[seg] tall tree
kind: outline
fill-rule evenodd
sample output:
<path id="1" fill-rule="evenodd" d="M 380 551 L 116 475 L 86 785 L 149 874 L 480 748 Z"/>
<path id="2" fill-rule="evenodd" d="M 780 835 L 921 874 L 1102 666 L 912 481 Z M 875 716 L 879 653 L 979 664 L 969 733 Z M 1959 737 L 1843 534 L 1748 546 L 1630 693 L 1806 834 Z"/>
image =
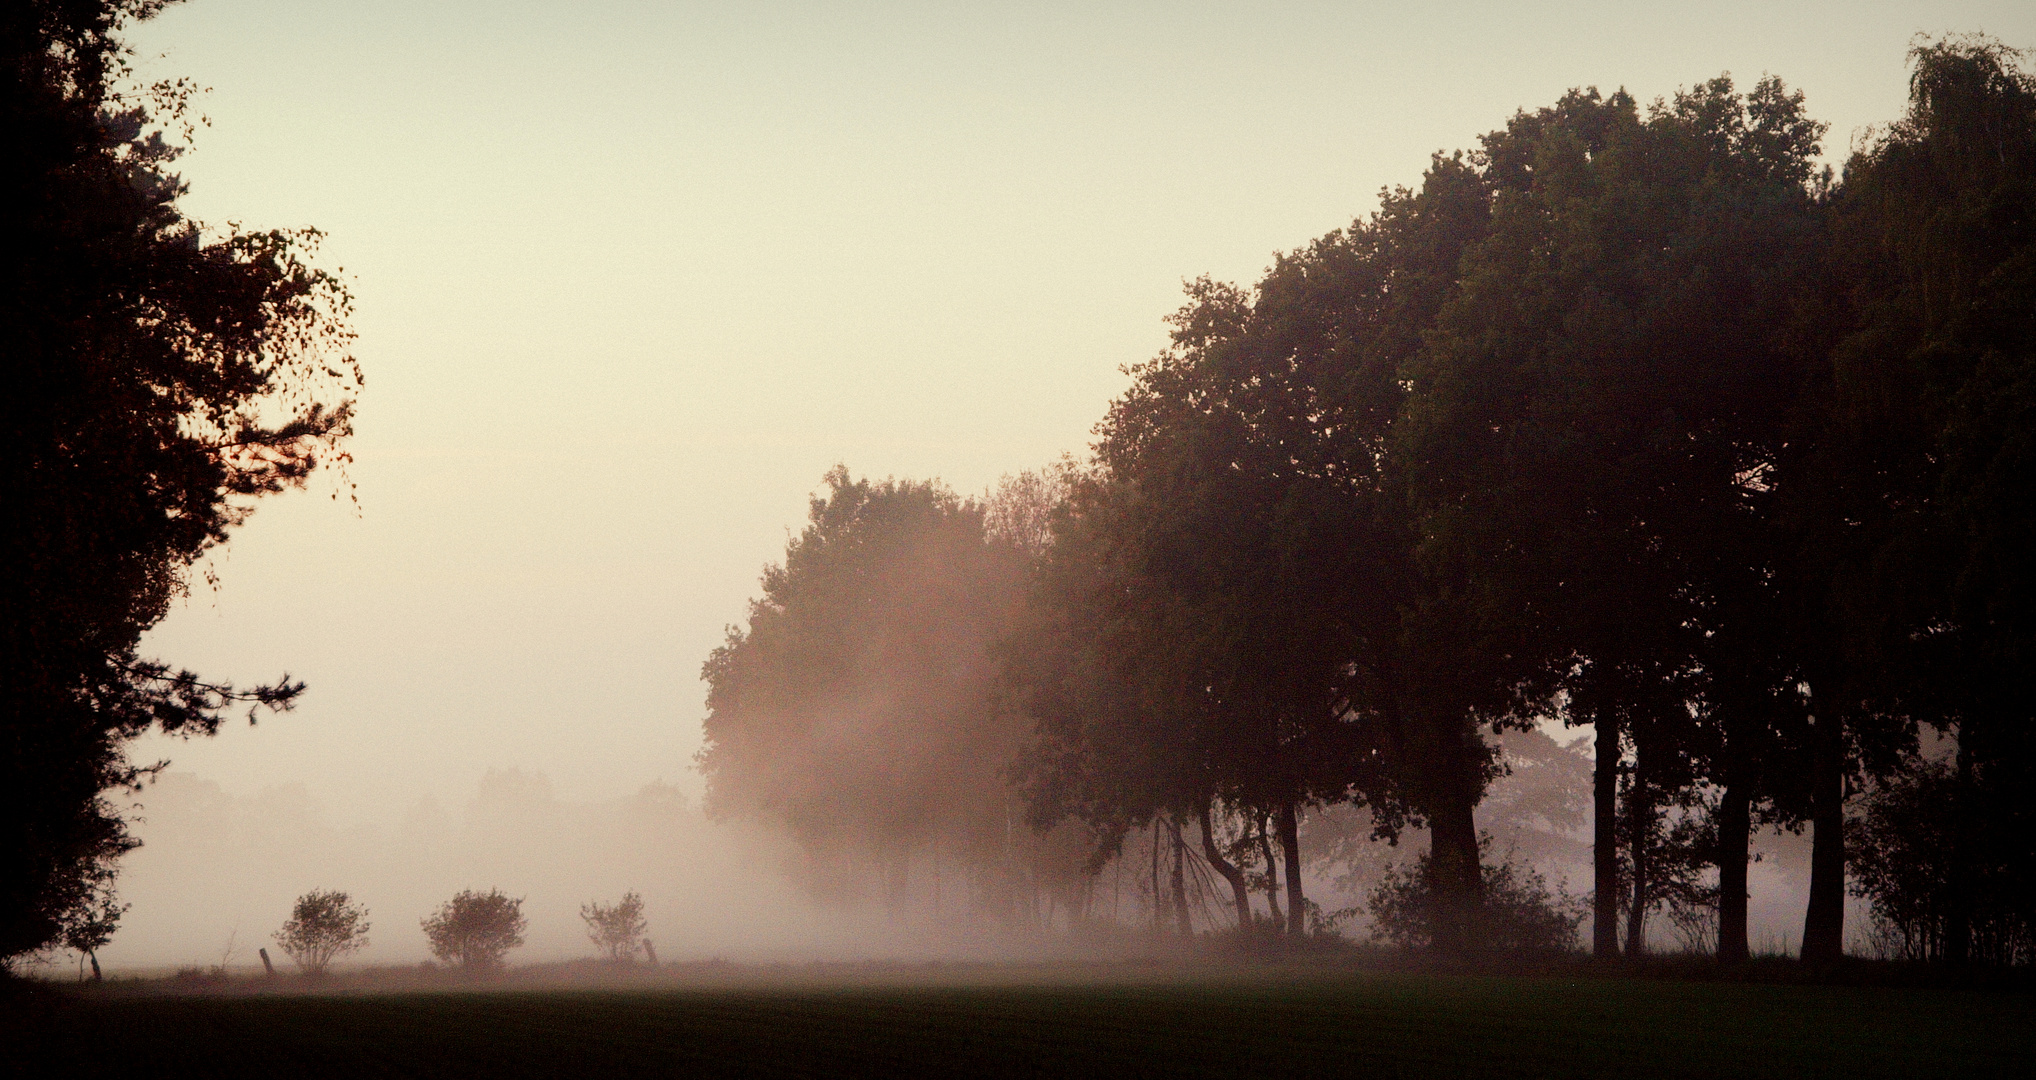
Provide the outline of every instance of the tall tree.
<path id="1" fill-rule="evenodd" d="M 1634 747 L 1644 779 L 1630 789 L 1641 798 L 1656 798 L 1663 776 L 1694 776 L 1687 683 L 1697 670 L 1721 567 L 1758 551 L 1718 552 L 1719 539 L 1759 513 L 1781 408 L 1790 400 L 1791 281 L 1815 251 L 1809 164 L 1821 127 L 1803 116 L 1800 97 L 1770 78 L 1742 96 L 1722 76 L 1641 111 L 1627 95 L 1577 91 L 1485 138 L 1482 177 L 1493 191 L 1490 234 L 1465 254 L 1462 291 L 1438 314 L 1437 329 L 1409 369 L 1414 394 L 1400 450 L 1425 517 L 1430 557 L 1512 665 L 1505 674 L 1531 699 L 1566 685 L 1570 717 L 1598 727 L 1597 953 L 1615 952 L 1617 866 L 1613 785 L 1623 747 Z"/>
<path id="2" fill-rule="evenodd" d="M 188 84 L 130 89 L 120 30 L 164 6 L 151 0 L 29 0 L 0 13 L 0 198 L 7 236 L 0 262 L 0 480 L 0 560 L 8 565 L 0 626 L 0 959 L 54 943 L 71 926 L 105 922 L 115 859 L 136 844 L 103 792 L 136 783 L 152 769 L 129 763 L 122 746 L 144 730 L 210 734 L 233 705 L 286 707 L 303 688 L 288 680 L 242 692 L 137 655 L 138 641 L 182 591 L 189 566 L 248 516 L 257 498 L 302 484 L 348 433 L 360 369 L 346 354 L 349 299 L 340 282 L 305 262 L 316 232 L 207 232 L 177 209 L 184 184 L 171 172 Z"/>
<path id="3" fill-rule="evenodd" d="M 1399 370 L 1454 281 L 1456 257 L 1481 226 L 1487 209 L 1475 175 L 1460 159 L 1437 159 L 1421 191 L 1388 192 L 1378 214 L 1282 258 L 1252 293 L 1204 280 L 1191 285 L 1168 352 L 1132 371 L 1134 382 L 1099 428 L 1097 479 L 1062 522 L 1071 535 L 1057 546 L 1074 609 L 1093 611 L 1083 624 L 1099 643 L 1084 652 L 1107 660 L 1113 701 L 1133 706 L 1102 727 L 1063 697 L 1065 725 L 1047 724 L 1047 777 L 1125 778 L 1120 765 L 1136 760 L 1145 804 L 1197 806 L 1212 793 L 1276 821 L 1285 855 L 1290 933 L 1304 926 L 1296 810 L 1305 802 L 1350 800 L 1371 805 L 1388 831 L 1409 811 L 1437 823 L 1432 833 L 1471 907 L 1479 883 L 1471 813 L 1492 764 L 1465 711 L 1433 708 L 1430 701 L 1463 677 L 1458 657 L 1438 653 L 1434 612 L 1409 620 L 1420 591 L 1413 556 L 1415 537 L 1384 456 L 1404 398 Z M 1091 784 L 1089 806 L 1114 806 L 1107 784 Z"/>
<path id="4" fill-rule="evenodd" d="M 1924 719 L 1958 735 L 1953 801 L 1962 809 L 1950 834 L 1946 959 L 1961 961 L 1969 949 L 1974 870 L 1969 859 L 1982 821 L 2026 812 L 2036 676 L 2036 578 L 2027 554 L 2036 542 L 2036 263 L 2036 85 L 2020 53 L 1985 37 L 1950 37 L 1914 48 L 1908 110 L 1849 160 L 1838 203 L 1840 273 L 1858 321 L 1834 354 L 1831 448 L 1824 470 L 1845 480 L 1829 509 L 1852 554 L 1830 574 L 1830 589 L 1852 677 L 1848 706 L 1869 717 L 1891 714 Z M 1805 955 L 1835 955 L 1843 909 L 1841 833 L 1833 826 L 1805 926 Z M 1825 759 L 1852 751 L 1875 756 L 1887 772 L 1888 742 L 1871 729 L 1842 742 L 1833 731 Z M 1819 791 L 1828 809 L 1842 797 L 1843 775 L 1826 760 Z"/>

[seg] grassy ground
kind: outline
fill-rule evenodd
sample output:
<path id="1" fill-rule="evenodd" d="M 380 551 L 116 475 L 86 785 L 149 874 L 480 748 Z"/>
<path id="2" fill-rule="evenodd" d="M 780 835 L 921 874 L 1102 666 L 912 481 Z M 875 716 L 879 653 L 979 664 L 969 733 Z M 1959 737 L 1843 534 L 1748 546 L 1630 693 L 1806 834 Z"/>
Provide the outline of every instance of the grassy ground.
<path id="1" fill-rule="evenodd" d="M 1955 990 L 1765 985 L 1644 979 L 1382 973 L 1256 973 L 1193 981 L 1170 977 L 1003 980 L 973 986 L 927 979 L 826 986 L 818 983 L 381 993 L 165 993 L 145 986 L 26 994 L 0 1004 L 0 1057 L 16 1075 L 243 1076 L 951 1076 L 1508 1077 L 2023 1077 L 2036 1075 L 2036 998 Z"/>

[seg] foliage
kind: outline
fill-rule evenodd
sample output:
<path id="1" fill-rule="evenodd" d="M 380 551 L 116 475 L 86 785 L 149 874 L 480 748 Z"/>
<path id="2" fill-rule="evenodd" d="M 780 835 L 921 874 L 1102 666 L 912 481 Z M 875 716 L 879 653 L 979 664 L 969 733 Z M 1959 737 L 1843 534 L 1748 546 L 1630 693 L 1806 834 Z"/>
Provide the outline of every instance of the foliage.
<path id="1" fill-rule="evenodd" d="M 1544 877 L 1530 866 L 1519 862 L 1510 855 L 1497 863 L 1481 858 L 1482 896 L 1473 924 L 1477 952 L 1564 953 L 1577 948 L 1577 930 L 1588 913 L 1589 897 L 1573 897 L 1560 885 L 1551 893 Z M 1430 856 L 1423 854 L 1410 866 L 1391 867 L 1368 896 L 1366 910 L 1372 921 L 1374 939 L 1407 948 L 1427 948 L 1436 942 L 1438 900 Z M 1480 846 L 1488 853 L 1491 839 L 1487 835 Z"/>
<path id="2" fill-rule="evenodd" d="M 1848 830 L 1853 893 L 1872 902 L 1873 938 L 1889 959 L 1939 960 L 1945 957 L 1953 896 L 1947 885 L 1954 877 L 1953 858 L 1960 850 L 1961 804 L 1971 799 L 1951 763 L 1921 759 L 1870 788 Z M 2036 899 L 2032 899 L 2029 848 L 2012 811 L 1997 818 L 1989 816 L 1963 849 L 1974 866 L 1969 915 L 1969 960 L 2004 965 L 2036 963 Z"/>
<path id="3" fill-rule="evenodd" d="M 1916 722 L 1957 733 L 1956 777 L 1947 792 L 1942 887 L 1946 959 L 1967 960 L 1975 947 L 1987 864 L 2029 866 L 2036 856 L 2024 803 L 2033 779 L 2030 702 L 2036 701 L 2036 559 L 2036 390 L 2036 217 L 2036 83 L 2023 54 L 1982 36 L 1923 41 L 1913 50 L 1909 108 L 1853 155 L 1839 196 L 1835 256 L 1854 326 L 1832 352 L 1832 446 L 1825 489 L 1853 495 L 1833 507 L 1847 526 L 1831 545 L 1848 556 L 1830 575 L 1846 646 L 1858 656 L 1863 718 L 1885 718 L 1888 736 L 1853 740 L 1875 774 L 1894 774 Z M 1897 856 L 1884 865 L 1890 919 L 1918 931 L 1930 921 L 1908 907 Z M 2024 839 L 1983 855 L 1996 823 L 2018 818 L 2021 825 L 1992 835 Z M 1897 813 L 1912 777 L 1889 788 L 1885 813 Z"/>
<path id="4" fill-rule="evenodd" d="M 582 906 L 581 917 L 586 924 L 589 939 L 598 947 L 606 952 L 611 960 L 619 963 L 632 961 L 642 948 L 647 922 L 643 915 L 643 900 L 634 891 L 626 893 L 615 905 L 602 905 L 597 902 L 590 902 Z"/>
<path id="5" fill-rule="evenodd" d="M 367 934 L 370 927 L 365 906 L 352 903 L 348 893 L 335 890 L 314 890 L 297 898 L 290 918 L 274 936 L 278 946 L 308 974 L 321 974 L 336 957 L 356 952 L 368 945 Z"/>
<path id="6" fill-rule="evenodd" d="M 507 952 L 523 944 L 522 934 L 528 925 L 520 910 L 521 898 L 509 898 L 497 888 L 484 894 L 469 890 L 462 891 L 421 922 L 433 955 L 444 963 L 455 963 L 467 969 L 486 969 L 500 967 Z"/>
<path id="7" fill-rule="evenodd" d="M 106 900 L 118 858 L 136 845 L 105 791 L 136 786 L 160 766 L 129 763 L 122 745 L 147 730 L 209 735 L 232 708 L 287 708 L 304 687 L 288 679 L 243 691 L 138 655 L 139 640 L 183 590 L 189 567 L 247 517 L 258 498 L 301 485 L 322 462 L 341 461 L 361 372 L 348 355 L 350 299 L 340 280 L 312 266 L 316 231 L 207 232 L 177 209 L 184 185 L 170 169 L 192 129 L 186 81 L 132 89 L 121 28 L 162 8 L 152 0 L 38 0 L 8 5 L 0 23 L 0 203 L 7 207 L 9 244 L 0 265 L 0 484 L 9 510 L 0 529 L 0 558 L 8 567 L 0 608 L 0 848 L 0 959 L 49 946 L 89 923 L 109 931 L 119 909 Z"/>
<path id="8" fill-rule="evenodd" d="M 1006 484 L 995 536 L 987 528 L 988 505 L 960 498 L 938 482 L 855 480 L 840 466 L 825 476 L 826 491 L 811 501 L 808 527 L 788 544 L 783 564 L 767 567 L 746 627 L 733 629 L 703 667 L 709 705 L 699 763 L 708 778 L 707 809 L 713 815 L 752 817 L 784 827 L 802 848 L 807 884 L 823 894 L 854 895 L 875 875 L 891 905 L 904 904 L 913 855 L 965 871 L 969 904 L 987 917 L 1023 919 L 1043 890 L 1071 903 L 1082 884 L 1082 852 L 1070 852 L 1054 838 L 1015 828 L 1020 812 L 1002 776 L 1026 736 L 1025 723 L 998 700 L 996 649 L 1024 610 L 1041 496 L 1022 484 Z"/>

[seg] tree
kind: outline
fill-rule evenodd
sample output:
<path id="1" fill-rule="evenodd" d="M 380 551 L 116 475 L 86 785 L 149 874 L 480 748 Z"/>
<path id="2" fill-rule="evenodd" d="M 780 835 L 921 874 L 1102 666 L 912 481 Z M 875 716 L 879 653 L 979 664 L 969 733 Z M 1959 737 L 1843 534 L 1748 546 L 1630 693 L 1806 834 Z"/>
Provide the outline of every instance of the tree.
<path id="1" fill-rule="evenodd" d="M 1971 954 L 1985 830 L 2004 816 L 2027 820 L 2036 724 L 2036 577 L 2028 554 L 2036 540 L 2036 283 L 2036 84 L 2022 52 L 1974 35 L 1920 43 L 1913 51 L 1908 109 L 1850 159 L 1838 198 L 1834 260 L 1853 322 L 1832 353 L 1824 456 L 1811 479 L 1821 482 L 1824 533 L 1843 557 L 1830 560 L 1820 578 L 1853 683 L 1833 718 L 1877 720 L 1876 726 L 1832 732 L 1820 748 L 1818 842 L 1823 853 L 1804 930 L 1805 955 L 1835 956 L 1842 936 L 1844 857 L 1841 808 L 1849 763 L 1887 775 L 1902 746 L 1889 724 L 1925 721 L 1958 739 L 1949 801 L 1957 810 L 1947 838 L 1943 959 L 1960 963 Z M 2036 865 L 2036 845 L 2025 845 L 2015 864 Z"/>
<path id="2" fill-rule="evenodd" d="M 1745 626 L 1720 620 L 1722 593 L 1772 573 L 1776 557 L 1760 524 L 1774 514 L 1772 474 L 1808 364 L 1796 346 L 1802 280 L 1815 281 L 1817 218 L 1809 166 L 1822 126 L 1804 117 L 1801 98 L 1770 77 L 1742 96 L 1721 76 L 1641 110 L 1624 92 L 1576 91 L 1484 138 L 1480 175 L 1492 194 L 1490 231 L 1465 251 L 1461 289 L 1441 308 L 1427 342 L 1407 368 L 1412 396 L 1396 450 L 1408 470 L 1431 576 L 1481 636 L 1519 697 L 1597 727 L 1596 952 L 1616 954 L 1620 760 L 1633 750 L 1629 838 L 1645 840 L 1659 811 L 1706 768 L 1702 678 Z M 1636 896 L 1647 895 L 1645 843 L 1626 846 Z M 1644 947 L 1636 922 L 1628 946 Z"/>
<path id="3" fill-rule="evenodd" d="M 182 591 L 190 564 L 227 537 L 260 497 L 303 484 L 349 432 L 360 369 L 347 355 L 349 298 L 340 281 L 308 264 L 316 231 L 209 232 L 177 210 L 183 185 L 169 169 L 189 131 L 186 82 L 129 89 L 120 29 L 164 6 L 154 0 L 37 0 L 8 5 L 0 24 L 0 190 L 9 240 L 0 268 L 0 498 L 9 509 L 0 528 L 0 559 L 8 568 L 0 594 L 0 832 L 0 960 L 54 944 L 87 908 L 104 915 L 117 859 L 136 844 L 104 792 L 141 783 L 156 767 L 129 763 L 121 747 L 146 730 L 209 735 L 235 706 L 286 708 L 304 688 L 287 678 L 245 691 L 138 655 L 138 641 Z"/>
<path id="4" fill-rule="evenodd" d="M 299 897 L 293 908 L 292 916 L 273 937 L 280 947 L 308 975 L 322 974 L 333 959 L 359 951 L 368 944 L 367 934 L 370 927 L 365 906 L 352 903 L 348 893 L 335 890 L 314 890 Z"/>
<path id="5" fill-rule="evenodd" d="M 605 906 L 593 901 L 582 906 L 581 913 L 590 940 L 607 953 L 610 959 L 618 963 L 632 962 L 642 946 L 648 923 L 643 916 L 643 902 L 636 892 L 627 892 L 617 904 Z"/>
<path id="6" fill-rule="evenodd" d="M 1464 674 L 1413 634 L 1407 617 L 1418 593 L 1414 534 L 1386 454 L 1405 397 L 1399 369 L 1450 287 L 1458 254 L 1486 213 L 1476 181 L 1460 160 L 1437 159 L 1421 192 L 1388 192 L 1379 213 L 1283 257 L 1252 292 L 1202 279 L 1190 285 L 1168 352 L 1131 370 L 1135 382 L 1098 428 L 1098 473 L 1076 493 L 1045 569 L 1051 647 L 1019 650 L 1063 659 L 1028 678 L 1043 741 L 1027 780 L 1036 815 L 1066 814 L 1123 828 L 1157 813 L 1199 818 L 1218 797 L 1247 819 L 1276 821 L 1285 857 L 1289 932 L 1305 930 L 1297 822 L 1304 804 L 1351 801 L 1374 808 L 1381 829 L 1393 830 L 1408 809 L 1446 822 L 1432 834 L 1453 868 L 1476 859 L 1470 812 L 1491 762 L 1460 709 L 1432 724 L 1428 693 Z M 1242 871 L 1211 860 L 1241 894 Z M 1475 870 L 1448 879 L 1474 894 Z"/>
<path id="7" fill-rule="evenodd" d="M 699 765 L 708 778 L 707 809 L 715 815 L 752 817 L 785 829 L 801 846 L 811 887 L 838 894 L 859 895 L 875 877 L 893 908 L 906 902 L 915 853 L 937 874 L 952 864 L 974 879 L 966 893 L 981 912 L 1009 919 L 1034 919 L 1038 900 L 1079 902 L 1082 862 L 1048 838 L 1018 828 L 1019 806 L 1003 773 L 1027 737 L 1025 723 L 998 702 L 996 649 L 1023 610 L 1032 557 L 1015 536 L 989 534 L 984 504 L 960 498 L 938 482 L 856 480 L 838 466 L 825 476 L 826 491 L 811 501 L 808 526 L 787 545 L 783 564 L 768 567 L 745 628 L 734 628 L 702 667 L 709 694 Z"/>
<path id="8" fill-rule="evenodd" d="M 528 924 L 520 912 L 521 898 L 509 898 L 497 888 L 484 894 L 469 890 L 462 891 L 421 922 L 434 956 L 448 964 L 456 963 L 470 971 L 500 967 L 507 951 L 523 944 L 522 934 Z"/>

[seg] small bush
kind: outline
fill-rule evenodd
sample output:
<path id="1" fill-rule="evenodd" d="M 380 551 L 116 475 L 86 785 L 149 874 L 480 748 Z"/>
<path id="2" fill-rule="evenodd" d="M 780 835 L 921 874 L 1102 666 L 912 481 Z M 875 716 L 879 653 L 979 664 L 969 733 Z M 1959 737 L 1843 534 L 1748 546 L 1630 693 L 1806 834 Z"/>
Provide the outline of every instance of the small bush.
<path id="1" fill-rule="evenodd" d="M 496 889 L 484 894 L 468 890 L 463 891 L 444 904 L 437 912 L 421 921 L 434 956 L 447 964 L 457 964 L 470 970 L 498 967 L 507 951 L 523 944 L 522 932 L 528 927 L 520 912 L 521 898 L 511 898 Z"/>
<path id="2" fill-rule="evenodd" d="M 281 950 L 309 974 L 319 974 L 338 956 L 355 952 L 368 945 L 367 934 L 370 927 L 365 906 L 352 904 L 348 893 L 335 890 L 314 890 L 298 898 L 291 917 L 273 937 Z"/>
<path id="3" fill-rule="evenodd" d="M 1479 939 L 1485 950 L 1512 952 L 1567 952 L 1576 947 L 1578 929 L 1588 912 L 1588 902 L 1558 887 L 1552 893 L 1543 875 L 1530 866 L 1517 863 L 1510 854 L 1501 862 L 1482 861 L 1483 906 L 1479 923 Z M 1390 867 L 1368 898 L 1367 909 L 1373 921 L 1373 939 L 1409 948 L 1426 948 L 1433 944 L 1434 903 L 1429 858 L 1425 853 L 1411 866 Z M 1488 836 L 1480 848 L 1489 848 Z"/>
<path id="4" fill-rule="evenodd" d="M 643 916 L 643 902 L 636 892 L 628 892 L 616 905 L 606 906 L 591 902 L 582 907 L 581 915 L 587 926 L 588 937 L 614 961 L 619 963 L 633 961 L 642 944 L 648 923 Z"/>

